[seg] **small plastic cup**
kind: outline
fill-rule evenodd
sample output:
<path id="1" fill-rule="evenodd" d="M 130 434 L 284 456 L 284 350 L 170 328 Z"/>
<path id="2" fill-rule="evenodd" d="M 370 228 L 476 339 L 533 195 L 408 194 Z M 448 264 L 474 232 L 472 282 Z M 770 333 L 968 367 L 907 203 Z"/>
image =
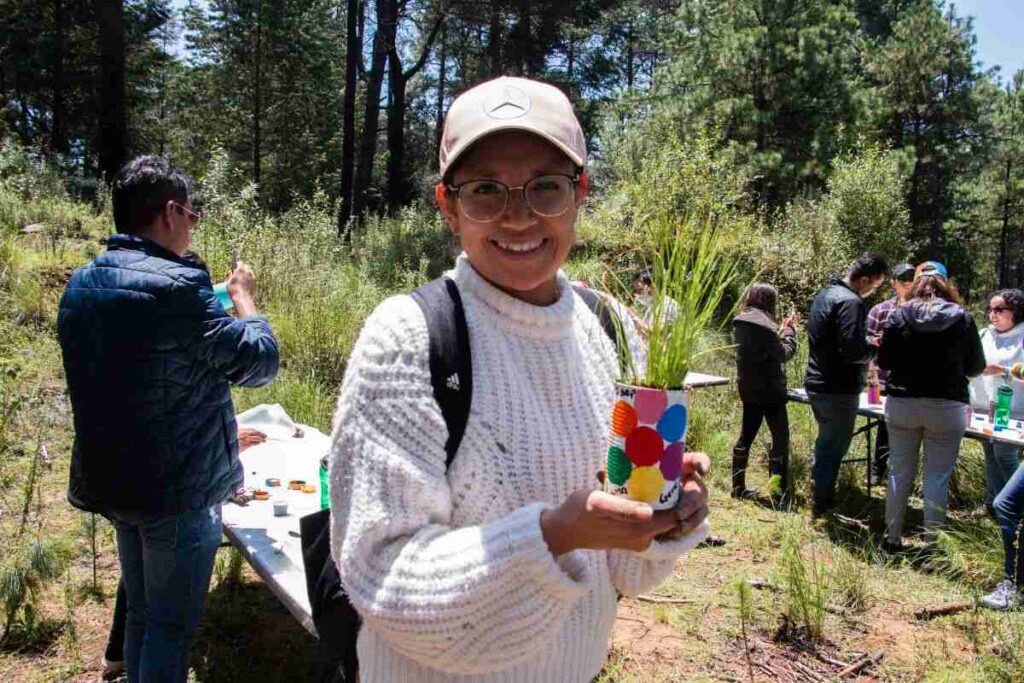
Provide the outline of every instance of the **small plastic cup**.
<path id="1" fill-rule="evenodd" d="M 288 512 L 288 505 L 287 501 L 275 501 L 273 505 L 274 516 L 279 517 L 283 516 L 287 516 Z"/>
<path id="2" fill-rule="evenodd" d="M 228 293 L 227 288 L 227 281 L 214 285 L 213 292 L 225 310 L 230 310 L 234 307 L 234 303 Z"/>

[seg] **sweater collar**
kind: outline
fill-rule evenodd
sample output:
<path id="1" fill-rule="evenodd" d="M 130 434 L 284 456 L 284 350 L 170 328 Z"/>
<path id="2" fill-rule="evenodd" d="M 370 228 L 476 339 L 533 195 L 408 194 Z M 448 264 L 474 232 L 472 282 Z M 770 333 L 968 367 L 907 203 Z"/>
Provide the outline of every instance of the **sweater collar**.
<path id="1" fill-rule="evenodd" d="M 500 326 L 527 337 L 548 339 L 564 337 L 572 331 L 574 298 L 568 279 L 561 270 L 557 275 L 559 298 L 549 306 L 536 306 L 512 297 L 489 282 L 474 269 L 464 252 L 457 259 L 453 270 L 446 274 L 459 285 L 460 290 L 469 294 L 481 304 Z"/>

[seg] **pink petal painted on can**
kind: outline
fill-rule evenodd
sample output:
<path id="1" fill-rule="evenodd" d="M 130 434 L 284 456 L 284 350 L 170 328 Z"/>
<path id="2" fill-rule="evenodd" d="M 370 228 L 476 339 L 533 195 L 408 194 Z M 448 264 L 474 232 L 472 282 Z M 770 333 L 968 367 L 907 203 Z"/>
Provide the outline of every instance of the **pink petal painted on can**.
<path id="1" fill-rule="evenodd" d="M 646 388 L 638 388 L 634 400 L 634 407 L 640 422 L 647 424 L 656 424 L 667 407 L 667 392 L 663 390 Z"/>

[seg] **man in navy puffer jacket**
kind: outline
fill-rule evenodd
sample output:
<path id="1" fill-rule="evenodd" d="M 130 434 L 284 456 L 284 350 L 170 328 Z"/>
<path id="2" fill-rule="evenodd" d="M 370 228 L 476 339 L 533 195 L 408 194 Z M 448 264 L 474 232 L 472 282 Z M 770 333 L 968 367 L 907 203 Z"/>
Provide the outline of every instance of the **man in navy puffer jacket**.
<path id="1" fill-rule="evenodd" d="M 191 641 L 203 609 L 221 532 L 220 508 L 243 482 L 230 384 L 257 388 L 272 381 L 280 366 L 277 344 L 266 318 L 258 315 L 254 304 L 255 278 L 245 264 L 237 264 L 227 283 L 239 317 L 229 316 L 214 294 L 209 275 L 201 264 L 185 256 L 198 218 L 190 205 L 191 179 L 160 157 L 140 157 L 127 164 L 115 178 L 112 190 L 114 221 L 119 234 L 110 236 L 106 251 L 74 274 L 61 298 L 58 331 L 74 416 L 75 434 L 68 497 L 75 507 L 104 515 L 114 524 L 128 600 L 125 658 L 130 681 L 185 681 Z"/>

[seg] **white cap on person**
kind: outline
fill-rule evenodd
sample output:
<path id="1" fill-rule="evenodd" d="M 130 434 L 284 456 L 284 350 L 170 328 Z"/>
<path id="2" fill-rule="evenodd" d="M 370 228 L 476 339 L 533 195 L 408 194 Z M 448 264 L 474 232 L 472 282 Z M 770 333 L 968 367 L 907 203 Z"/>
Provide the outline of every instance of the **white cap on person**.
<path id="1" fill-rule="evenodd" d="M 446 117 L 439 153 L 439 168 L 442 179 L 458 158 L 476 142 L 488 135 L 503 131 L 523 131 L 535 134 L 547 140 L 561 150 L 579 167 L 586 166 L 587 156 L 584 134 L 570 102 L 564 93 L 554 86 L 537 81 L 514 77 L 501 77 L 478 85 L 466 91 L 454 100 Z"/>

